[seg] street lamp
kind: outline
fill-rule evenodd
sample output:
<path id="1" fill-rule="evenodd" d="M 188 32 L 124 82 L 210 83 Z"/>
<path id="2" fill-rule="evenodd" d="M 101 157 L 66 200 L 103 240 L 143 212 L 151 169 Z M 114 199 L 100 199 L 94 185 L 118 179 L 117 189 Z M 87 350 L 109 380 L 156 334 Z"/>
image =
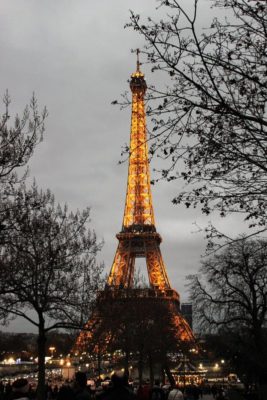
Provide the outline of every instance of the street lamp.
<path id="1" fill-rule="evenodd" d="M 218 376 L 220 368 L 220 367 L 218 363 L 215 363 L 214 368 L 216 381 L 218 379 L 219 375 Z"/>
<path id="2" fill-rule="evenodd" d="M 188 359 L 187 359 L 185 354 L 183 354 L 183 387 L 185 391 L 186 383 L 186 361 L 188 361 Z"/>
<path id="3" fill-rule="evenodd" d="M 68 369 L 68 382 L 69 380 L 69 371 L 70 369 L 71 363 L 69 360 L 66 364 L 66 365 Z"/>
<path id="4" fill-rule="evenodd" d="M 51 352 L 51 358 L 53 358 L 53 353 L 54 353 L 56 349 L 54 346 L 50 346 L 52 347 L 49 347 L 49 351 Z"/>

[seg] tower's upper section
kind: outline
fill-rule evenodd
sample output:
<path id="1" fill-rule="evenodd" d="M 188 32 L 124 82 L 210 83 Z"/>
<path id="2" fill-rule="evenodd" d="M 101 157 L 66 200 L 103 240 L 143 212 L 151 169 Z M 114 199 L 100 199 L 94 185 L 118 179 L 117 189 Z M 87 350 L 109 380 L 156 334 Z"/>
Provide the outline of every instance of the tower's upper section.
<path id="1" fill-rule="evenodd" d="M 152 202 L 150 183 L 150 178 L 146 129 L 146 124 L 144 98 L 147 86 L 144 78 L 144 74 L 140 71 L 140 66 L 139 59 L 137 59 L 137 67 L 136 72 L 131 75 L 130 87 L 132 92 L 132 107 L 131 124 L 130 147 L 127 190 L 122 231 L 155 231 L 155 227 L 154 214 Z"/>
<path id="2" fill-rule="evenodd" d="M 137 49 L 137 63 L 136 72 L 131 75 L 130 87 L 133 94 L 138 92 L 139 93 L 143 95 L 145 94 L 147 87 L 146 82 L 144 78 L 144 74 L 140 71 L 139 52 L 139 49 Z"/>
<path id="3" fill-rule="evenodd" d="M 137 62 L 137 71 L 131 75 L 130 87 L 133 94 L 135 93 L 139 93 L 143 95 L 143 97 L 145 93 L 147 88 L 146 82 L 144 78 L 144 74 L 141 72 Z"/>

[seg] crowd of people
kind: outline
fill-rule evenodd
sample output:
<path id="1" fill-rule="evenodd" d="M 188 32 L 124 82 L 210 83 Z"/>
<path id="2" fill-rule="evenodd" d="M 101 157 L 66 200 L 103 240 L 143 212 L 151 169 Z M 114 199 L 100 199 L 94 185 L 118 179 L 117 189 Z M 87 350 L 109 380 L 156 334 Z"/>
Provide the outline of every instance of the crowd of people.
<path id="1" fill-rule="evenodd" d="M 52 385 L 46 384 L 46 399 L 49 400 L 138 400 L 197 400 L 202 399 L 204 393 L 209 393 L 215 400 L 223 400 L 228 398 L 222 386 L 202 387 L 195 385 L 187 385 L 183 390 L 177 386 L 161 386 L 159 380 L 155 380 L 155 384 L 151 386 L 150 382 L 148 381 L 136 387 L 129 383 L 127 374 L 121 372 L 117 372 L 112 375 L 110 382 L 104 385 L 99 382 L 95 385 L 88 385 L 87 377 L 84 372 L 79 371 L 75 374 L 75 378 L 73 382 L 67 381 L 59 386 L 56 384 Z M 0 400 L 33 400 L 37 397 L 35 392 L 26 378 L 22 378 L 15 380 L 12 384 L 9 382 L 4 385 L 1 381 L 0 383 Z"/>

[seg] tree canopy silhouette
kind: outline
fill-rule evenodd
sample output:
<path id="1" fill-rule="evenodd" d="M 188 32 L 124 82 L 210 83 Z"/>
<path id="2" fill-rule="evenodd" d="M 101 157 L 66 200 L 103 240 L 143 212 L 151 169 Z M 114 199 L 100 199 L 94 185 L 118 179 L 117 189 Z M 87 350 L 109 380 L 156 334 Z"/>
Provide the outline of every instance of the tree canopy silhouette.
<path id="1" fill-rule="evenodd" d="M 240 351 L 239 358 L 246 362 L 249 368 L 260 383 L 266 382 L 267 372 L 267 354 L 266 350 L 267 338 L 266 324 L 267 320 L 267 242 L 263 240 L 249 240 L 242 237 L 240 240 L 229 245 L 222 251 L 203 261 L 199 273 L 188 277 L 189 281 L 190 294 L 194 309 L 194 319 L 202 333 L 207 332 L 220 333 L 232 338 L 236 348 L 236 352 Z"/>
<path id="2" fill-rule="evenodd" d="M 233 0 L 216 0 L 212 2 L 217 12 L 217 17 L 204 29 L 200 30 L 198 18 L 198 7 L 201 3 L 195 0 L 192 13 L 177 0 L 160 0 L 161 20 L 154 20 L 149 17 L 145 20 L 135 13 L 131 12 L 131 21 L 126 26 L 136 30 L 146 42 L 142 52 L 152 70 L 157 76 L 165 78 L 166 86 L 150 87 L 148 97 L 148 114 L 152 117 L 153 128 L 150 134 L 151 146 L 150 153 L 162 159 L 159 179 L 170 181 L 180 179 L 186 181 L 185 189 L 173 199 L 174 204 L 184 203 L 188 208 L 200 205 L 203 213 L 209 214 L 216 209 L 222 217 L 234 212 L 243 214 L 250 227 L 258 232 L 266 230 L 267 180 L 267 126 L 266 111 L 267 89 L 266 55 L 267 45 L 267 21 L 266 4 L 261 1 Z"/>
<path id="3" fill-rule="evenodd" d="M 97 240 L 95 233 L 90 229 L 90 209 L 74 213 L 68 211 L 67 207 L 61 207 L 55 203 L 53 195 L 49 191 L 43 192 L 38 189 L 34 184 L 30 190 L 22 186 L 13 200 L 14 206 L 10 207 L 9 218 L 9 229 L 7 230 L 5 243 L 1 250 L 0 275 L 0 317 L 7 320 L 11 317 L 22 317 L 38 329 L 38 361 L 39 365 L 38 386 L 38 400 L 44 399 L 45 379 L 45 345 L 47 333 L 54 329 L 65 328 L 82 328 L 89 317 L 96 294 L 101 285 L 101 279 L 102 265 L 97 262 L 96 257 L 102 246 Z"/>

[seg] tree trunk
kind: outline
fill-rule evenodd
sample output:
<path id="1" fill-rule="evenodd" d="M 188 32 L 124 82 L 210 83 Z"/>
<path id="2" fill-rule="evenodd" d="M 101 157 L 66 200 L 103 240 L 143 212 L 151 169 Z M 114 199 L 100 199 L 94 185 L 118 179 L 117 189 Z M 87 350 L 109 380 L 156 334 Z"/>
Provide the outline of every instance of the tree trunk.
<path id="1" fill-rule="evenodd" d="M 154 382 L 154 376 L 153 361 L 152 356 L 150 351 L 149 353 L 149 358 L 148 356 L 149 365 L 150 381 L 151 387 L 153 386 Z"/>
<path id="2" fill-rule="evenodd" d="M 143 352 L 141 351 L 140 350 L 139 355 L 138 367 L 139 379 L 139 386 L 143 385 L 142 384 L 143 378 Z"/>
<path id="3" fill-rule="evenodd" d="M 256 350 L 255 355 L 257 368 L 255 370 L 257 377 L 259 387 L 258 391 L 260 400 L 265 400 L 267 395 L 267 355 L 265 341 L 263 335 L 263 329 L 261 325 L 258 321 L 254 321 L 254 341 Z"/>
<path id="4" fill-rule="evenodd" d="M 127 347 L 125 351 L 124 366 L 125 373 L 128 377 L 129 375 L 129 351 Z"/>
<path id="5" fill-rule="evenodd" d="M 37 396 L 37 400 L 44 400 L 46 399 L 45 388 L 45 349 L 46 339 L 44 325 L 44 320 L 42 316 L 39 317 L 38 337 L 37 341 L 38 345 L 38 377 Z"/>
<path id="6" fill-rule="evenodd" d="M 173 376 L 167 363 L 166 361 L 164 368 L 170 384 L 172 385 L 170 386 L 175 386 L 175 380 Z"/>
<path id="7" fill-rule="evenodd" d="M 166 382 L 165 378 L 165 374 L 164 367 L 162 365 L 162 363 L 160 369 L 161 367 L 161 377 L 162 383 L 164 386 Z"/>
<path id="8" fill-rule="evenodd" d="M 260 384 L 259 389 L 259 400 L 266 400 L 267 398 L 267 385 L 266 383 L 264 384 Z"/>
<path id="9" fill-rule="evenodd" d="M 97 363 L 98 375 L 98 379 L 101 380 L 101 376 L 100 378 L 101 372 L 101 354 L 99 350 L 98 349 L 97 359 Z"/>

